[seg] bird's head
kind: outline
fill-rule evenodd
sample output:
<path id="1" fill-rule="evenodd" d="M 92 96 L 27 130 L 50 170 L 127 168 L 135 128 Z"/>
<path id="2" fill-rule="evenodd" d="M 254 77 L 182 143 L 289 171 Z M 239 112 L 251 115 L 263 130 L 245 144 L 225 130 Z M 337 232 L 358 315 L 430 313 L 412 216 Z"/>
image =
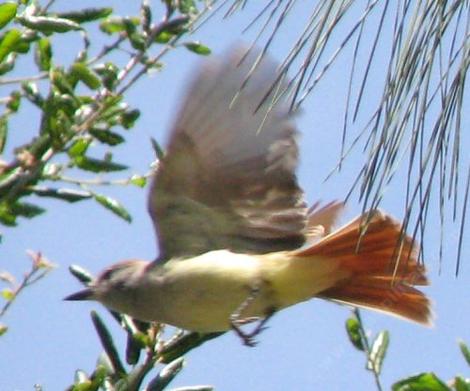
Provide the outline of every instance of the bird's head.
<path id="1" fill-rule="evenodd" d="M 86 288 L 68 296 L 64 300 L 74 301 L 91 300 L 98 301 L 110 308 L 122 312 L 127 312 L 125 307 L 132 306 L 133 295 L 132 293 L 138 286 L 139 282 L 149 263 L 145 261 L 137 260 L 128 260 L 114 264 L 102 271 L 96 279 Z"/>

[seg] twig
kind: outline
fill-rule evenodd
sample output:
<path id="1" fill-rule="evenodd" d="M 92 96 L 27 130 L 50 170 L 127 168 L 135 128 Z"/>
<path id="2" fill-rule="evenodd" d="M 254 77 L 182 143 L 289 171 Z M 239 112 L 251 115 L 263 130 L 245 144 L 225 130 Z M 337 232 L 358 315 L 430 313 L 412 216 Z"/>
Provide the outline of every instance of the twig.
<path id="1" fill-rule="evenodd" d="M 41 279 L 47 274 L 51 271 L 54 265 L 42 256 L 40 252 L 36 253 L 28 250 L 27 254 L 31 257 L 32 261 L 32 266 L 31 270 L 27 272 L 24 276 L 22 281 L 17 287 L 12 290 L 12 297 L 8 300 L 6 302 L 0 311 L 0 318 L 5 314 L 10 307 L 21 292 L 27 287 L 35 283 Z"/>
<path id="2" fill-rule="evenodd" d="M 89 179 L 81 178 L 74 178 L 66 176 L 57 176 L 49 177 L 45 176 L 45 179 L 47 179 L 55 181 L 59 181 L 72 184 L 79 186 L 126 186 L 132 183 L 135 177 L 149 179 L 153 174 L 153 170 L 141 176 L 139 175 L 133 175 L 132 177 L 119 179 L 110 180 L 97 177 Z"/>
<path id="3" fill-rule="evenodd" d="M 15 84 L 26 82 L 35 81 L 46 79 L 47 79 L 49 75 L 48 72 L 43 72 L 39 74 L 34 76 L 23 77 L 7 78 L 0 78 L 0 85 Z"/>
<path id="4" fill-rule="evenodd" d="M 378 391 L 383 391 L 383 387 L 382 387 L 380 379 L 380 375 L 371 361 L 371 349 L 367 335 L 361 317 L 360 312 L 357 308 L 353 308 L 353 312 L 358 322 L 359 326 L 359 332 L 367 358 L 367 363 L 372 365 L 368 365 L 368 368 L 373 372 L 376 385 Z"/>

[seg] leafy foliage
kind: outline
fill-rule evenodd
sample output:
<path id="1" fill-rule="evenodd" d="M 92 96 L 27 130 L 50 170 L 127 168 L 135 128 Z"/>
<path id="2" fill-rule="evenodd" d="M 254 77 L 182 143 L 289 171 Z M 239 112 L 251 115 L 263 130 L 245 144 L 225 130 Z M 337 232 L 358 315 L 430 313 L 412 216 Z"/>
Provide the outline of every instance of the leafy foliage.
<path id="1" fill-rule="evenodd" d="M 369 339 L 365 330 L 359 310 L 355 309 L 352 316 L 346 320 L 346 330 L 351 343 L 360 351 L 364 352 L 366 359 L 366 369 L 373 373 L 378 391 L 383 389 L 381 384 L 380 377 L 382 366 L 387 350 L 389 343 L 389 333 L 385 330 L 380 332 L 373 341 Z"/>
<path id="2" fill-rule="evenodd" d="M 5 271 L 0 271 L 0 284 L 5 285 L 0 292 L 1 296 L 5 303 L 0 308 L 0 319 L 4 316 L 9 309 L 23 290 L 29 286 L 33 285 L 47 275 L 47 274 L 56 266 L 40 254 L 29 251 L 27 252 L 32 262 L 31 267 L 23 276 L 22 280 L 19 283 L 14 276 Z M 0 336 L 6 333 L 9 328 L 0 322 Z"/>
<path id="3" fill-rule="evenodd" d="M 150 70 L 161 68 L 161 58 L 174 47 L 178 47 L 178 41 L 189 32 L 201 13 L 194 1 L 163 1 L 165 16 L 161 22 L 154 23 L 150 6 L 146 0 L 141 4 L 141 15 L 123 17 L 114 13 L 112 8 L 87 8 L 64 12 L 50 10 L 54 0 L 42 5 L 35 1 L 23 1 L 17 3 L 0 3 L 0 75 L 11 74 L 20 58 L 33 61 L 38 70 L 38 74 L 17 78 L 0 78 L 5 108 L 0 117 L 0 150 L 10 157 L 0 161 L 0 224 L 15 226 L 19 217 L 31 218 L 47 211 L 29 201 L 32 195 L 74 202 L 93 200 L 129 223 L 132 219 L 123 205 L 108 196 L 96 193 L 89 188 L 96 185 L 145 185 L 145 176 L 136 176 L 126 179 L 107 179 L 107 175 L 117 171 L 127 171 L 127 164 L 113 160 L 112 149 L 126 141 L 127 131 L 132 129 L 139 118 L 139 109 L 131 108 L 125 101 L 125 93 L 135 82 Z M 23 146 L 9 146 L 8 137 L 12 117 L 34 107 L 40 118 L 36 129 L 30 129 L 31 140 Z M 75 58 L 69 63 L 62 63 L 60 55 L 54 51 L 54 36 L 59 35 L 79 35 L 84 45 L 77 48 Z M 98 23 L 106 44 L 91 53 L 89 31 Z M 180 45 L 192 52 L 206 56 L 211 50 L 200 43 L 188 41 Z M 72 177 L 67 173 L 83 171 L 85 179 Z M 89 172 L 100 176 L 91 178 Z"/>
<path id="4" fill-rule="evenodd" d="M 355 309 L 351 317 L 346 320 L 346 329 L 351 343 L 359 350 L 365 352 L 367 363 L 365 368 L 373 373 L 375 382 L 378 390 L 383 390 L 380 378 L 381 371 L 389 344 L 389 332 L 385 330 L 379 333 L 371 343 L 362 320 L 359 310 Z M 434 372 L 424 372 L 395 382 L 392 386 L 392 391 L 466 391 L 470 390 L 470 380 L 457 376 L 449 382 L 442 381 Z M 466 362 L 470 365 L 470 350 L 464 342 L 460 340 L 459 345 L 462 354 Z"/>
<path id="5" fill-rule="evenodd" d="M 190 34 L 193 25 L 208 6 L 201 9 L 191 0 L 163 2 L 164 18 L 158 22 L 154 21 L 149 3 L 144 0 L 141 5 L 141 15 L 129 16 L 116 15 L 112 8 L 88 8 L 62 12 L 52 9 L 53 2 L 26 1 L 0 3 L 0 83 L 3 95 L 0 100 L 4 107 L 0 117 L 0 152 L 5 156 L 0 162 L 0 225 L 16 226 L 21 218 L 30 219 L 47 212 L 39 203 L 38 197 L 55 199 L 72 203 L 93 200 L 125 221 L 130 222 L 132 218 L 121 203 L 105 194 L 97 193 L 92 187 L 106 185 L 115 185 L 145 187 L 147 175 L 132 175 L 123 179 L 113 179 L 113 173 L 127 171 L 127 164 L 113 159 L 113 148 L 126 142 L 129 132 L 139 120 L 140 111 L 126 104 L 126 92 L 149 71 L 163 67 L 161 60 L 171 49 L 180 47 L 197 54 L 208 55 L 211 49 L 198 42 L 186 41 L 179 44 L 180 39 Z M 161 338 L 161 326 L 137 322 L 123 315 L 113 314 L 128 335 L 126 360 L 130 368 L 123 364 L 108 328 L 97 313 L 92 313 L 92 320 L 104 349 L 103 354 L 91 376 L 78 369 L 71 390 L 125 389 L 138 390 L 146 375 L 160 362 L 168 364 L 149 383 L 148 390 L 160 390 L 165 388 L 183 367 L 182 354 L 216 335 L 204 335 L 181 336 L 164 344 Z M 5 303 L 0 313 L 0 318 L 7 311 L 23 289 L 45 276 L 52 266 L 39 254 L 33 256 L 33 266 L 20 283 L 5 271 L 0 276 L 4 285 L 0 294 Z M 24 145 L 10 145 L 8 139 L 13 117 L 27 112 L 32 118 L 34 109 L 40 121 L 30 123 L 30 140 Z M 71 62 L 64 62 L 55 47 L 56 35 L 78 36 L 82 43 Z M 19 77 L 15 76 L 15 66 L 20 60 L 36 67 L 38 73 Z M 74 273 L 82 282 L 89 283 L 92 276 L 76 267 Z M 91 30 L 95 41 L 104 42 L 101 48 L 91 50 Z M 160 146 L 153 139 L 152 144 L 161 157 L 163 152 Z M 0 336 L 8 331 L 8 327 L 0 323 Z M 208 390 L 212 388 L 204 386 L 197 389 Z M 99 40 L 95 34 L 103 35 Z M 96 33 L 98 24 L 100 33 Z"/>

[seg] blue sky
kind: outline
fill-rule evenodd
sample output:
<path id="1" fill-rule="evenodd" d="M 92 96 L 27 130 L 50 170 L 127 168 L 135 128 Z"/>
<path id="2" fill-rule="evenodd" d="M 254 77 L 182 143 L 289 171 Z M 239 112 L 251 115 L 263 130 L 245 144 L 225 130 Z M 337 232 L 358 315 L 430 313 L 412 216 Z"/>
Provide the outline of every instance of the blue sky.
<path id="1" fill-rule="evenodd" d="M 72 205 L 42 199 L 38 202 L 47 208 L 47 214 L 30 221 L 22 221 L 18 228 L 3 230 L 4 236 L 1 250 L 0 267 L 19 277 L 30 265 L 25 249 L 40 251 L 58 266 L 48 277 L 23 293 L 3 320 L 11 328 L 0 340 L 2 354 L 0 384 L 1 390 L 30 390 L 36 382 L 49 390 L 63 389 L 73 381 L 74 371 L 78 368 L 91 372 L 102 349 L 89 317 L 90 309 L 98 310 L 113 331 L 120 351 L 125 349 L 123 334 L 99 304 L 62 302 L 62 298 L 80 287 L 66 269 L 71 264 L 79 264 L 96 273 L 106 266 L 119 260 L 135 257 L 152 260 L 156 255 L 156 245 L 152 226 L 146 211 L 146 190 L 126 187 L 100 190 L 119 199 L 133 215 L 133 224 L 127 224 L 91 202 Z M 261 334 L 257 348 L 246 348 L 231 332 L 187 354 L 186 366 L 171 386 L 211 384 L 218 390 L 308 390 L 374 389 L 373 375 L 364 370 L 365 358 L 350 345 L 343 325 L 351 310 L 316 299 L 278 313 L 269 323 L 269 329 Z M 441 274 L 438 273 L 438 210 L 431 210 L 426 245 L 426 262 L 433 285 L 426 290 L 435 304 L 436 319 L 434 328 L 426 328 L 392 318 L 363 311 L 365 325 L 374 333 L 387 328 L 391 334 L 390 348 L 383 369 L 383 380 L 386 390 L 396 380 L 423 371 L 434 371 L 446 380 L 457 374 L 468 375 L 470 370 L 459 353 L 457 342 L 460 338 L 470 342 L 469 315 L 469 266 L 465 256 L 470 253 L 469 240 L 464 244 L 461 274 L 456 280 L 454 272 L 458 226 L 446 225 L 445 255 Z M 346 163 L 341 173 L 324 182 L 326 176 L 334 166 L 339 156 L 343 114 L 350 63 L 344 55 L 303 106 L 297 123 L 302 135 L 299 177 L 309 201 L 339 199 L 345 197 L 364 157 L 357 152 Z M 191 73 L 201 59 L 180 48 L 166 58 L 164 71 L 142 79 L 129 93 L 128 102 L 142 111 L 142 117 L 127 137 L 128 143 L 118 149 L 116 158 L 132 167 L 129 173 L 144 173 L 153 159 L 149 138 L 154 137 L 163 143 Z M 255 13 L 254 7 L 222 24 L 216 17 L 195 35 L 218 54 L 240 39 L 249 43 L 253 33 L 241 37 L 240 31 Z M 403 217 L 403 193 L 405 176 L 402 172 L 390 185 L 382 207 L 397 217 Z M 30 138 L 37 128 L 37 118 L 28 114 L 17 119 L 9 140 L 9 147 Z M 285 28 L 275 42 L 270 56 L 281 60 L 296 32 L 295 28 Z M 291 26 L 298 27 L 306 16 L 300 3 L 291 15 Z M 344 216 L 343 222 L 359 214 L 360 207 L 354 195 Z M 66 61 L 78 48 L 58 42 L 56 49 Z M 372 82 L 380 81 L 380 70 L 386 66 L 379 61 L 371 72 Z M 366 98 L 365 107 L 375 106 L 377 95 L 372 87 Z M 121 13 L 137 13 L 138 6 L 122 5 Z M 469 126 L 467 118 L 462 128 Z"/>

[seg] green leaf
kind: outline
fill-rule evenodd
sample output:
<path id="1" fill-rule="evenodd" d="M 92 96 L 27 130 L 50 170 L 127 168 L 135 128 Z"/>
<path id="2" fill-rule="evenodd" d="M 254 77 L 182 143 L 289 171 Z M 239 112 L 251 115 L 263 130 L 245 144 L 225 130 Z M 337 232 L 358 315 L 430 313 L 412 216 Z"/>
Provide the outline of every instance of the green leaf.
<path id="1" fill-rule="evenodd" d="M 0 173 L 0 187 L 5 189 L 10 187 L 9 186 L 16 182 L 21 174 L 22 169 L 20 167 L 16 167 L 14 168 L 6 168 L 5 167 L 4 172 Z M 4 203 L 0 203 L 0 211 L 2 207 L 2 206 L 6 207 L 6 203 L 2 202 Z"/>
<path id="2" fill-rule="evenodd" d="M 15 62 L 17 57 L 15 53 L 11 53 L 6 56 L 6 57 L 0 64 L 0 76 L 9 72 L 14 68 Z"/>
<path id="3" fill-rule="evenodd" d="M 70 273 L 82 283 L 86 285 L 87 285 L 93 281 L 94 279 L 93 275 L 86 270 L 80 266 L 76 265 L 70 265 L 69 268 Z"/>
<path id="4" fill-rule="evenodd" d="M 130 182 L 132 184 L 141 188 L 145 187 L 147 181 L 145 177 L 136 175 L 135 175 L 131 177 Z"/>
<path id="5" fill-rule="evenodd" d="M 76 78 L 84 83 L 88 87 L 93 90 L 97 89 L 101 86 L 101 82 L 98 76 L 82 62 L 76 62 L 71 66 L 70 73 L 71 76 Z"/>
<path id="6" fill-rule="evenodd" d="M 198 12 L 195 1 L 193 0 L 180 0 L 178 3 L 178 8 L 180 12 L 184 15 L 191 14 L 197 14 Z"/>
<path id="7" fill-rule="evenodd" d="M 141 6 L 142 30 L 147 32 L 150 30 L 152 21 L 152 13 L 151 8 L 149 2 L 142 2 Z"/>
<path id="8" fill-rule="evenodd" d="M 21 216 L 30 219 L 35 217 L 45 212 L 46 211 L 42 208 L 30 203 L 26 202 L 15 202 L 11 207 L 11 211 L 17 216 Z"/>
<path id="9" fill-rule="evenodd" d="M 163 158 L 165 154 L 159 143 L 152 137 L 150 139 L 152 147 L 154 151 L 156 158 L 159 160 L 163 159 Z"/>
<path id="10" fill-rule="evenodd" d="M 17 9 L 17 4 L 11 2 L 8 2 L 0 4 L 0 30 L 4 27 L 15 17 Z"/>
<path id="11" fill-rule="evenodd" d="M 359 322 L 356 317 L 351 317 L 347 319 L 346 324 L 346 330 L 349 338 L 351 342 L 358 350 L 363 351 L 365 350 L 362 339 L 360 331 L 360 326 Z"/>
<path id="12" fill-rule="evenodd" d="M 93 172 L 97 173 L 102 172 L 111 172 L 125 170 L 129 168 L 124 165 L 106 160 L 102 160 L 88 157 L 84 156 L 78 156 L 74 159 L 74 163 L 80 168 L 84 170 Z"/>
<path id="13" fill-rule="evenodd" d="M 140 331 L 137 331 L 132 334 L 133 341 L 134 340 L 141 349 L 150 348 L 152 345 L 152 340 L 149 336 L 149 335 Z"/>
<path id="14" fill-rule="evenodd" d="M 368 369 L 373 370 L 375 373 L 380 374 L 382 366 L 386 353 L 389 343 L 389 331 L 381 331 L 374 341 L 371 350 L 369 358 L 367 365 Z"/>
<path id="15" fill-rule="evenodd" d="M 0 222 L 5 225 L 8 226 L 15 226 L 16 224 L 16 214 L 13 213 L 10 207 L 7 203 L 3 202 L 1 203 L 0 204 Z"/>
<path id="16" fill-rule="evenodd" d="M 93 389 L 91 380 L 88 377 L 86 373 L 81 370 L 77 370 L 75 373 L 75 381 L 73 387 L 72 386 L 72 391 L 94 391 Z"/>
<path id="17" fill-rule="evenodd" d="M 8 130 L 8 122 L 7 118 L 5 115 L 1 116 L 0 117 L 0 153 L 3 153 L 7 138 Z"/>
<path id="18" fill-rule="evenodd" d="M 469 366 L 470 366 L 470 351 L 464 341 L 459 341 L 459 346 L 463 356 Z"/>
<path id="19" fill-rule="evenodd" d="M 456 376 L 454 380 L 454 387 L 456 391 L 470 391 L 470 382 L 468 379 L 464 379 L 459 376 Z"/>
<path id="20" fill-rule="evenodd" d="M 51 66 L 52 53 L 52 49 L 49 38 L 42 38 L 37 41 L 36 45 L 35 56 L 35 61 L 38 67 L 42 71 L 48 71 Z"/>
<path id="21" fill-rule="evenodd" d="M 36 186 L 31 189 L 32 193 L 38 196 L 54 198 L 69 202 L 71 203 L 87 199 L 92 198 L 92 194 L 89 192 L 81 190 L 69 189 L 66 188 L 58 189 Z"/>
<path id="22" fill-rule="evenodd" d="M 128 17 L 124 17 L 123 20 L 124 27 L 127 34 L 129 36 L 136 32 L 137 32 L 137 26 L 140 25 L 140 18 L 138 23 L 135 23 L 135 19 L 134 21 L 133 19 Z"/>
<path id="23" fill-rule="evenodd" d="M 24 26 L 29 28 L 33 30 L 48 34 L 49 33 L 63 33 L 76 30 L 82 30 L 82 27 L 78 24 L 68 19 L 46 16 L 35 16 L 29 15 L 27 16 L 21 16 L 16 18 L 17 21 Z"/>
<path id="24" fill-rule="evenodd" d="M 115 102 L 109 102 L 106 108 L 106 110 L 102 111 L 100 119 L 104 122 L 109 126 L 120 125 L 124 126 L 123 123 L 123 117 L 126 111 L 129 110 L 127 104 L 123 103 Z"/>
<path id="25" fill-rule="evenodd" d="M 21 84 L 21 86 L 26 98 L 32 103 L 42 109 L 45 101 L 44 99 L 39 92 L 38 88 L 36 83 L 32 82 L 26 82 Z"/>
<path id="26" fill-rule="evenodd" d="M 79 384 L 73 385 L 72 390 L 73 391 L 97 391 L 99 388 L 89 379 L 86 380 Z"/>
<path id="27" fill-rule="evenodd" d="M 25 36 L 25 34 L 22 34 L 21 38 L 15 47 L 14 50 L 16 53 L 27 53 L 29 50 L 31 45 L 30 44 L 31 42 Z"/>
<path id="28" fill-rule="evenodd" d="M 392 386 L 392 391 L 452 391 L 449 387 L 433 373 L 429 372 L 430 373 L 422 373 L 418 375 L 410 377 L 395 383 Z"/>
<path id="29" fill-rule="evenodd" d="M 185 354 L 189 351 L 199 346 L 205 342 L 212 339 L 216 338 L 225 333 L 223 332 L 205 333 L 191 332 L 184 335 L 178 338 L 172 340 L 163 347 L 161 348 L 159 361 L 163 363 L 168 363 Z"/>
<path id="30" fill-rule="evenodd" d="M 126 354 L 126 362 L 130 365 L 134 365 L 138 363 L 143 347 L 140 341 L 136 340 L 131 332 L 128 332 L 125 356 Z"/>
<path id="31" fill-rule="evenodd" d="M 167 22 L 161 27 L 161 31 L 155 36 L 155 42 L 160 43 L 167 43 L 171 38 L 175 36 L 180 35 L 188 31 L 188 22 L 190 21 L 190 17 L 186 16 L 180 16 L 171 20 Z"/>
<path id="32" fill-rule="evenodd" d="M 89 130 L 89 133 L 99 141 L 105 144 L 113 146 L 120 144 L 125 141 L 124 137 L 116 133 L 109 130 L 106 130 L 95 128 Z"/>
<path id="33" fill-rule="evenodd" d="M 19 108 L 21 101 L 21 96 L 20 92 L 16 91 L 14 91 L 10 94 L 6 107 L 12 112 L 17 112 Z"/>
<path id="34" fill-rule="evenodd" d="M 130 223 L 132 221 L 132 217 L 131 216 L 125 208 L 117 201 L 116 200 L 106 196 L 98 194 L 95 194 L 94 197 L 96 201 L 112 212 L 126 221 Z"/>
<path id="35" fill-rule="evenodd" d="M 125 31 L 125 26 L 123 20 L 123 18 L 119 17 L 112 17 L 105 20 L 100 23 L 100 30 L 105 33 L 108 34 L 118 33 L 124 31 Z"/>
<path id="36" fill-rule="evenodd" d="M 17 29 L 13 29 L 6 32 L 6 33 L 0 43 L 0 62 L 2 62 L 7 56 L 9 54 L 14 51 L 21 39 L 21 32 Z"/>
<path id="37" fill-rule="evenodd" d="M 94 67 L 94 71 L 101 77 L 103 85 L 108 89 L 111 90 L 113 89 L 117 80 L 119 69 L 116 65 L 110 62 L 106 62 L 108 63 L 98 65 Z"/>
<path id="38" fill-rule="evenodd" d="M 87 138 L 80 138 L 75 141 L 67 151 L 69 156 L 73 158 L 76 158 L 84 155 L 86 152 L 91 142 L 91 140 Z"/>
<path id="39" fill-rule="evenodd" d="M 50 78 L 51 82 L 57 89 L 60 93 L 69 95 L 74 97 L 74 88 L 68 79 L 62 68 L 57 67 L 50 71 Z"/>
<path id="40" fill-rule="evenodd" d="M 193 52 L 200 55 L 207 55 L 211 54 L 211 52 L 210 48 L 198 42 L 189 42 L 184 44 L 185 47 L 192 52 Z"/>
<path id="41" fill-rule="evenodd" d="M 107 369 L 104 365 L 100 364 L 98 364 L 93 373 L 92 378 L 92 384 L 94 388 L 94 390 L 98 391 L 103 384 L 108 374 L 109 374 Z"/>
<path id="42" fill-rule="evenodd" d="M 72 119 L 74 119 L 77 110 L 81 105 L 80 98 L 74 95 L 64 94 L 55 94 L 54 98 L 56 106 L 57 112 L 56 111 L 57 118 L 60 122 L 63 119 L 68 122 L 66 123 L 61 122 L 60 127 L 64 132 L 64 135 L 68 133 L 71 137 L 73 132 L 70 132 L 70 128 L 72 125 Z M 64 119 L 60 116 L 66 117 Z"/>
<path id="43" fill-rule="evenodd" d="M 125 375 L 126 372 L 120 358 L 111 335 L 106 326 L 99 316 L 95 311 L 92 311 L 91 314 L 92 321 L 94 325 L 99 337 L 103 347 L 114 368 L 115 372 L 121 375 Z"/>
<path id="44" fill-rule="evenodd" d="M 0 324 L 0 336 L 4 335 L 8 330 L 8 327 L 2 324 Z"/>
<path id="45" fill-rule="evenodd" d="M 132 128 L 137 120 L 140 116 L 140 111 L 137 109 L 132 109 L 134 110 L 129 110 L 123 113 L 121 117 L 122 117 L 122 123 L 121 121 L 122 126 L 126 129 L 128 129 Z"/>
<path id="46" fill-rule="evenodd" d="M 104 101 L 105 111 L 106 112 L 109 110 L 121 110 L 122 112 L 122 108 L 116 108 L 123 99 L 122 95 L 118 95 L 112 94 L 113 95 L 106 96 Z"/>
<path id="47" fill-rule="evenodd" d="M 165 30 L 163 31 L 162 31 L 156 35 L 154 41 L 161 44 L 168 43 L 170 40 L 175 34 L 169 31 Z"/>
<path id="48" fill-rule="evenodd" d="M 14 299 L 15 295 L 15 292 L 11 289 L 9 288 L 5 288 L 1 291 L 1 295 L 5 300 L 10 301 Z"/>
<path id="49" fill-rule="evenodd" d="M 110 17 L 101 22 L 100 27 L 101 31 L 108 34 L 112 34 L 130 30 L 129 29 L 130 24 L 135 25 L 133 26 L 138 26 L 141 20 L 137 17 L 124 18 L 120 17 Z"/>
<path id="50" fill-rule="evenodd" d="M 107 7 L 103 8 L 85 8 L 78 11 L 73 11 L 60 13 L 56 14 L 56 17 L 64 19 L 68 19 L 73 21 L 77 23 L 84 23 L 93 21 L 101 19 L 107 17 L 112 14 L 113 10 L 114 9 Z"/>
<path id="51" fill-rule="evenodd" d="M 146 46 L 146 40 L 144 35 L 139 33 L 140 32 L 134 32 L 130 34 L 128 34 L 128 37 L 132 47 L 137 50 L 145 50 Z"/>
<path id="52" fill-rule="evenodd" d="M 148 386 L 146 390 L 153 391 L 163 391 L 166 387 L 182 369 L 184 364 L 184 358 L 181 357 L 176 359 L 168 364 L 159 372 L 158 376 L 151 381 Z"/>
<path id="53" fill-rule="evenodd" d="M 49 147 L 51 146 L 59 150 L 63 149 L 67 140 L 73 136 L 72 128 L 72 121 L 75 109 L 78 105 L 72 96 L 67 92 L 59 91 L 58 82 L 59 84 L 59 77 L 54 77 L 54 86 L 53 91 L 44 102 L 42 106 L 43 110 L 43 115 L 40 122 L 41 130 L 41 134 L 49 136 Z M 65 88 L 65 84 L 60 81 L 61 87 Z"/>

